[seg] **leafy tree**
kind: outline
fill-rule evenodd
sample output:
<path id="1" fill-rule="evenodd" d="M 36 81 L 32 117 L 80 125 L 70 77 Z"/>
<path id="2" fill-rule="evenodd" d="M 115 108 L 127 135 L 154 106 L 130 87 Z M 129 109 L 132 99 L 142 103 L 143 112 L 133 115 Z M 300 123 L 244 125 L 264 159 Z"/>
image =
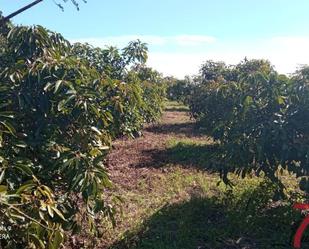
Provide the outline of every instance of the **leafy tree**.
<path id="1" fill-rule="evenodd" d="M 189 78 L 187 78 L 183 80 L 173 79 L 169 79 L 168 82 L 167 95 L 169 99 L 186 103 L 188 99 L 188 97 L 191 93 L 192 87 L 193 87 L 192 83 Z"/>
<path id="2" fill-rule="evenodd" d="M 72 54 L 84 60 L 84 63 L 87 63 L 91 67 L 93 67 L 102 74 L 106 75 L 106 77 L 120 80 L 124 77 L 126 64 L 118 49 L 114 47 L 109 47 L 105 49 L 95 48 L 89 44 L 75 43 L 73 45 Z"/>
<path id="3" fill-rule="evenodd" d="M 149 81 L 154 83 L 158 83 L 162 82 L 163 78 L 163 75 L 157 71 L 149 67 L 147 67 L 144 65 L 142 65 L 132 69 L 132 70 L 137 72 L 138 76 L 138 78 L 142 81 Z"/>
<path id="4" fill-rule="evenodd" d="M 135 63 L 145 64 L 148 58 L 148 51 L 147 44 L 142 42 L 138 39 L 135 41 L 130 42 L 128 46 L 123 49 L 123 53 L 126 63 L 126 64 Z"/>
<path id="5" fill-rule="evenodd" d="M 236 80 L 230 81 L 214 80 L 206 85 L 198 84 L 190 97 L 190 107 L 192 114 L 209 135 L 213 137 L 218 143 L 218 150 L 211 158 L 212 166 L 221 172 L 223 179 L 228 183 L 228 172 L 235 172 L 243 177 L 253 171 L 257 173 L 263 172 L 266 176 L 279 184 L 283 188 L 277 176 L 278 169 L 284 168 L 300 176 L 308 174 L 309 161 L 308 156 L 309 147 L 308 132 L 309 116 L 308 95 L 308 68 L 301 68 L 291 79 L 282 75 L 278 75 L 268 61 L 260 60 L 245 60 L 233 68 L 237 74 Z"/>
<path id="6" fill-rule="evenodd" d="M 12 23 L 8 21 L 8 23 L 7 21 L 4 25 L 0 26 L 0 32 L 1 36 L 5 36 L 7 35 L 9 31 L 12 26 Z M 3 15 L 3 14 L 0 10 L 0 20 L 4 18 Z"/>
<path id="7" fill-rule="evenodd" d="M 142 43 L 140 40 L 129 42 L 129 45 L 122 49 L 122 53 L 121 51 L 115 47 L 111 46 L 104 49 L 100 48 L 95 48 L 88 44 L 75 43 L 72 50 L 73 54 L 86 61 L 91 67 L 95 67 L 100 73 L 104 73 L 107 77 L 121 80 L 125 78 L 130 67 L 135 71 L 139 70 L 140 64 L 143 65 L 146 61 L 148 56 L 147 53 L 148 49 L 146 43 Z M 140 67 L 145 68 L 145 65 Z"/>
<path id="8" fill-rule="evenodd" d="M 6 24 L 1 26 L 0 27 L 0 71 L 2 71 L 4 67 L 8 65 L 10 62 L 11 55 L 7 53 L 8 44 L 7 37 L 8 34 L 10 30 L 13 26 L 11 22 L 6 22 Z M 2 13 L 0 10 L 0 19 L 2 19 L 3 18 Z"/>
<path id="9" fill-rule="evenodd" d="M 217 81 L 225 78 L 226 70 L 227 72 L 227 67 L 225 63 L 223 62 L 215 62 L 211 60 L 207 60 L 202 66 L 200 70 L 200 74 L 202 79 L 202 82 L 205 83 L 212 81 Z"/>
<path id="10" fill-rule="evenodd" d="M 241 78 L 249 76 L 254 74 L 258 72 L 268 75 L 275 72 L 274 68 L 268 60 L 259 59 L 255 59 L 249 60 L 246 58 L 234 67 L 234 70 L 237 74 L 239 78 Z"/>
<path id="11" fill-rule="evenodd" d="M 1 173 L 1 220 L 8 226 L 17 227 L 11 235 L 11 239 L 7 241 L 2 241 L 2 245 L 8 248 L 12 248 L 27 244 L 34 245 L 38 248 L 58 248 L 64 238 L 64 230 L 71 230 L 75 227 L 81 226 L 81 222 L 88 222 L 90 230 L 95 233 L 94 214 L 105 216 L 112 213 L 113 209 L 108 207 L 103 192 L 104 188 L 111 185 L 102 161 L 110 142 L 110 136 L 107 132 L 108 123 L 112 122 L 112 117 L 106 106 L 106 94 L 100 90 L 103 83 L 100 79 L 100 75 L 72 57 L 63 56 L 70 48 L 67 41 L 58 34 L 51 33 L 40 27 L 29 28 L 23 27 L 17 27 L 10 32 L 8 38 L 10 52 L 15 58 L 15 63 L 1 73 L 0 137 L 1 145 L 0 155 Z M 79 198 L 75 198 L 80 194 L 85 207 L 85 211 L 80 210 Z"/>
<path id="12" fill-rule="evenodd" d="M 125 81 L 107 77 L 106 64 L 101 67 L 96 65 L 96 61 L 104 61 L 105 51 L 80 44 L 74 47 L 59 34 L 51 32 L 40 26 L 33 27 L 15 27 L 8 33 L 5 54 L 10 55 L 12 61 L 2 66 L 0 77 L 0 217 L 4 225 L 13 229 L 10 240 L 1 240 L 1 247 L 8 248 L 59 248 L 65 239 L 65 233 L 78 233 L 82 226 L 95 235 L 99 234 L 97 227 L 107 216 L 114 223 L 113 216 L 115 209 L 113 205 L 117 199 L 105 192 L 111 185 L 104 163 L 112 139 L 119 135 L 126 134 L 133 136 L 138 133 L 143 124 L 158 117 L 161 111 L 157 107 L 162 101 L 161 93 L 153 84 L 143 85 L 136 72 L 127 73 Z M 112 71 L 116 71 L 113 64 L 109 64 Z M 110 55 L 110 50 L 106 57 L 114 57 Z"/>

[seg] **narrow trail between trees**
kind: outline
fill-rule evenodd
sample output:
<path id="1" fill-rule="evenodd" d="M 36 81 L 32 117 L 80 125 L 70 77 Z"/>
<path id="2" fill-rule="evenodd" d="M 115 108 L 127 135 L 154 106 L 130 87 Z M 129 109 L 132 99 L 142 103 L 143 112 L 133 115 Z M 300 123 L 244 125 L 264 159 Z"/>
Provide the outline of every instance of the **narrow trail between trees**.
<path id="1" fill-rule="evenodd" d="M 113 147 L 107 158 L 107 167 L 112 181 L 115 186 L 114 192 L 120 195 L 123 201 L 122 206 L 123 214 L 118 217 L 118 223 L 116 228 L 107 230 L 103 238 L 100 242 L 101 248 L 133 248 L 131 239 L 143 232 L 143 224 L 149 220 L 154 214 L 167 205 L 184 201 L 189 200 L 194 192 L 202 191 L 200 186 L 213 182 L 214 188 L 218 178 L 200 170 L 190 163 L 192 154 L 186 155 L 181 151 L 173 150 L 179 141 L 186 141 L 190 143 L 197 144 L 209 142 L 209 138 L 199 133 L 195 128 L 194 120 L 191 119 L 187 108 L 176 103 L 169 103 L 166 108 L 160 120 L 156 123 L 146 126 L 142 132 L 142 136 L 135 139 L 124 137 L 113 142 Z M 156 248 L 157 241 L 148 248 Z M 123 239 L 131 240 L 128 244 Z"/>
<path id="2" fill-rule="evenodd" d="M 121 138 L 114 141 L 112 149 L 107 158 L 106 164 L 114 186 L 111 192 L 121 197 L 122 201 L 121 205 L 122 211 L 116 214 L 116 227 L 102 223 L 103 232 L 102 237 L 97 239 L 89 248 L 108 249 L 243 249 L 292 248 L 290 239 L 293 232 L 291 224 L 295 221 L 295 217 L 289 205 L 283 206 L 270 205 L 268 201 L 274 196 L 272 187 L 260 177 L 251 177 L 240 179 L 231 175 L 234 186 L 233 191 L 222 183 L 218 184 L 220 179 L 216 169 L 207 168 L 210 157 L 216 147 L 211 139 L 200 132 L 190 118 L 187 108 L 173 102 L 168 104 L 160 121 L 144 128 L 142 136 L 135 139 L 127 138 Z"/>
<path id="3" fill-rule="evenodd" d="M 112 181 L 124 189 L 133 189 L 140 179 L 149 177 L 154 174 L 165 172 L 160 167 L 168 162 L 162 153 L 166 148 L 168 142 L 174 139 L 180 140 L 183 139 L 189 139 L 193 141 L 205 140 L 208 137 L 204 137 L 197 133 L 194 128 L 194 121 L 191 120 L 188 112 L 183 108 L 167 108 L 159 122 L 148 126 L 143 131 L 143 135 L 137 139 L 123 138 L 116 140 L 113 144 L 113 148 L 107 159 L 107 166 L 110 173 Z"/>

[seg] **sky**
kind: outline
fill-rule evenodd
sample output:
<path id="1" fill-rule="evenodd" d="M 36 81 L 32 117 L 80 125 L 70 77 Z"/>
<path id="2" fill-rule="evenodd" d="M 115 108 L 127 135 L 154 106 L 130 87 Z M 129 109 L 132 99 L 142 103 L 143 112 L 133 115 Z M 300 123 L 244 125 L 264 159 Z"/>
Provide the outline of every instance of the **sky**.
<path id="1" fill-rule="evenodd" d="M 167 76 L 171 75 L 181 78 L 187 75 L 197 74 L 201 65 L 207 60 L 224 61 L 229 64 L 236 64 L 246 57 L 258 59 L 269 59 L 279 73 L 293 73 L 300 65 L 309 64 L 309 0 L 184 0 L 88 0 L 86 4 L 81 0 L 77 0 L 80 4 L 79 12 L 69 1 L 65 4 L 60 0 L 45 0 L 36 6 L 12 19 L 13 23 L 27 25 L 39 24 L 53 31 L 57 31 L 72 42 L 87 42 L 95 46 L 103 47 L 111 45 L 123 48 L 130 41 L 138 38 L 147 43 L 149 48 L 149 58 L 147 64 Z M 31 2 L 31 0 L 0 0 L 0 10 L 5 16 Z M 57 7 L 56 3 L 63 3 L 64 11 Z"/>

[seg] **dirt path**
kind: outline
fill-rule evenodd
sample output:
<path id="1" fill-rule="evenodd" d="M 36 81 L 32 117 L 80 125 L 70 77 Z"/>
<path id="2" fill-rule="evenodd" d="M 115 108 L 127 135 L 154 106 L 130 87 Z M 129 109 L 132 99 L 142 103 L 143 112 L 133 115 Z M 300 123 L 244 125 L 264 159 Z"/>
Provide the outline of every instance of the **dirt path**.
<path id="1" fill-rule="evenodd" d="M 118 249 L 230 249 L 290 248 L 291 222 L 296 220 L 288 206 L 283 206 L 270 210 L 268 201 L 272 193 L 267 184 L 261 184 L 263 179 L 254 178 L 240 179 L 233 177 L 234 186 L 233 193 L 223 184 L 218 185 L 219 177 L 215 170 L 209 169 L 207 163 L 215 147 L 213 142 L 207 137 L 199 133 L 186 110 L 178 105 L 166 109 L 159 123 L 150 125 L 144 128 L 142 136 L 136 139 L 122 138 L 114 141 L 112 150 L 108 156 L 107 161 L 108 170 L 114 185 L 112 193 L 122 198 L 121 208 L 123 212 L 118 212 L 115 217 L 117 225 L 114 229 L 109 224 L 102 224 L 104 234 L 90 246 L 75 248 Z M 248 203 L 253 197 L 260 206 L 260 211 L 254 207 L 248 208 Z M 92 239 L 86 237 L 80 239 L 84 245 Z M 277 224 L 278 232 L 274 232 L 272 224 Z M 280 219 L 288 213 L 287 221 Z"/>
<path id="2" fill-rule="evenodd" d="M 195 130 L 194 121 L 190 119 L 188 111 L 178 106 L 170 107 L 165 110 L 161 119 L 158 123 L 146 126 L 143 131 L 143 135 L 137 139 L 123 138 L 119 139 L 113 142 L 113 148 L 107 159 L 107 164 L 108 170 L 115 187 L 115 193 L 119 195 L 124 200 L 122 206 L 124 216 L 117 216 L 118 223 L 116 229 L 107 229 L 106 233 L 98 248 L 127 248 L 122 245 L 118 246 L 117 241 L 122 241 L 124 237 L 132 237 L 125 234 L 141 229 L 142 224 L 165 205 L 178 202 L 190 198 L 190 192 L 199 178 L 205 180 L 203 173 L 198 173 L 196 168 L 186 168 L 181 166 L 176 163 L 169 164 L 166 155 L 167 148 L 170 141 L 179 141 L 186 140 L 200 142 L 198 141 L 208 139 L 200 134 Z"/>
<path id="3" fill-rule="evenodd" d="M 142 136 L 136 139 L 123 138 L 116 140 L 113 144 L 113 149 L 109 155 L 107 161 L 108 169 L 111 175 L 112 181 L 122 188 L 131 189 L 135 187 L 138 179 L 144 178 L 162 171 L 157 166 L 162 163 L 163 158 L 153 158 L 155 152 L 164 150 L 168 141 L 172 139 L 184 139 L 189 138 L 193 140 L 199 140 L 204 138 L 194 131 L 194 124 L 187 111 L 168 110 L 164 112 L 161 120 L 157 124 L 153 124 L 146 127 L 145 128 Z"/>

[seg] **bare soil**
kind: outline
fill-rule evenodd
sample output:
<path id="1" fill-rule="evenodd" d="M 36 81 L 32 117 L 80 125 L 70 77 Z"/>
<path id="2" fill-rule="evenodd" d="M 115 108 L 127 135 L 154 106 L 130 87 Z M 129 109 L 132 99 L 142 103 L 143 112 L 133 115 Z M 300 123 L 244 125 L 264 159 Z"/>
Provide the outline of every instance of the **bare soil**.
<path id="1" fill-rule="evenodd" d="M 112 181 L 120 187 L 126 189 L 134 189 L 139 179 L 149 177 L 154 174 L 162 173 L 162 170 L 155 164 L 161 164 L 164 158 L 157 158 L 157 160 L 153 160 L 153 155 L 157 151 L 165 150 L 167 142 L 173 139 L 182 139 L 189 138 L 192 140 L 206 139 L 196 131 L 193 120 L 191 120 L 188 112 L 180 111 L 165 111 L 160 122 L 146 126 L 141 137 L 134 139 L 124 137 L 115 141 L 113 144 L 113 148 L 107 159 L 107 166 L 111 176 Z"/>

